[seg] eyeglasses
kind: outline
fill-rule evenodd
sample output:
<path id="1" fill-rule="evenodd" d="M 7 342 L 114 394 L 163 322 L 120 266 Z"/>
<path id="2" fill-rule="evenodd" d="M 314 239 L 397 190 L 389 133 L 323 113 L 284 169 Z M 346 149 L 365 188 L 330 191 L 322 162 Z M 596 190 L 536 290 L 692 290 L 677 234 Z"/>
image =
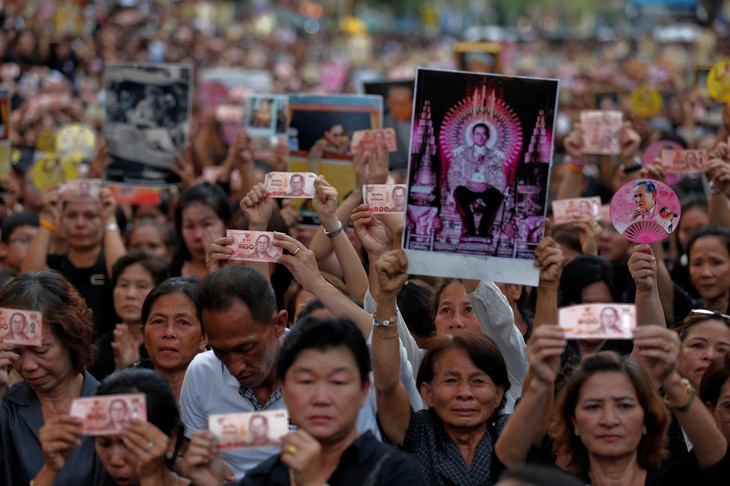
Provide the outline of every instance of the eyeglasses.
<path id="1" fill-rule="evenodd" d="M 712 311 L 705 309 L 694 309 L 690 311 L 689 316 L 705 316 L 709 318 L 712 318 L 724 320 L 726 323 L 730 324 L 730 315 L 719 313 L 721 312 Z"/>

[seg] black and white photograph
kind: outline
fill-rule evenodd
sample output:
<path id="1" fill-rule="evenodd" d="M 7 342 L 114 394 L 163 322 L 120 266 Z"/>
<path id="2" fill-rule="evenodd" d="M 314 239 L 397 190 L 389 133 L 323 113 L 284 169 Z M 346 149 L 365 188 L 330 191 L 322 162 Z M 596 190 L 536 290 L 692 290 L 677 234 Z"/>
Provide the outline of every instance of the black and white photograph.
<path id="1" fill-rule="evenodd" d="M 107 148 L 113 162 L 104 175 L 109 182 L 137 185 L 167 185 L 176 183 L 180 180 L 170 168 L 175 162 L 175 154 L 182 154 L 188 134 L 188 125 L 191 115 L 191 90 L 192 68 L 186 65 L 111 63 L 105 67 L 106 107 L 106 119 L 104 130 Z"/>
<path id="2" fill-rule="evenodd" d="M 403 247 L 408 253 L 410 273 L 470 278 L 482 278 L 518 284 L 537 285 L 539 270 L 533 264 L 535 248 L 543 236 L 548 181 L 552 159 L 554 126 L 558 91 L 558 80 L 419 69 L 416 80 L 414 121 L 408 177 L 409 189 Z"/>

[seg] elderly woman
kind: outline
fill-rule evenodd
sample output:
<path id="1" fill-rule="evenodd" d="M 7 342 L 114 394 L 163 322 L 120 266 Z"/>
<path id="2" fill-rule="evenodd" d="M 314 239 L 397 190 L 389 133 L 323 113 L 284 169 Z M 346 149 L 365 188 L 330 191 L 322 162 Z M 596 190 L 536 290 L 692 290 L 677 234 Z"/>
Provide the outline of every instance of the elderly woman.
<path id="1" fill-rule="evenodd" d="M 723 484 L 730 470 L 727 444 L 711 416 L 700 400 L 695 399 L 695 390 L 673 369 L 679 353 L 679 341 L 675 333 L 660 326 L 644 326 L 635 330 L 634 342 L 639 351 L 634 355 L 643 362 L 643 367 L 636 360 L 609 352 L 600 352 L 586 358 L 571 376 L 559 397 L 554 411 L 555 423 L 553 429 L 554 448 L 560 464 L 579 474 L 583 480 L 595 485 L 621 484 L 628 485 Z M 496 453 L 499 459 L 511 468 L 523 462 L 546 406 L 551 398 L 561 353 L 566 343 L 562 330 L 556 326 L 546 325 L 538 329 L 528 345 L 530 367 L 529 386 L 525 388 L 522 400 L 497 442 Z M 664 442 L 670 419 L 670 409 L 694 446 L 691 458 L 661 467 L 666 453 Z M 665 395 L 663 401 L 652 380 L 661 385 Z"/>
<path id="2" fill-rule="evenodd" d="M 91 485 L 95 484 L 125 486 L 148 486 L 167 485 L 186 486 L 191 483 L 171 470 L 182 442 L 183 431 L 176 400 L 171 388 L 160 375 L 150 370 L 138 369 L 127 369 L 107 377 L 98 389 L 97 396 L 137 393 L 144 393 L 146 400 L 147 422 L 134 419 L 117 435 L 97 436 L 94 440 L 96 452 L 106 472 L 103 482 L 83 483 Z M 58 480 L 66 469 L 73 466 L 69 454 L 73 454 L 82 426 L 79 418 L 63 415 L 52 419 L 39 433 L 45 456 L 46 462 L 34 482 L 34 486 L 50 486 L 54 484 L 66 484 Z"/>
<path id="3" fill-rule="evenodd" d="M 178 400 L 184 376 L 188 366 L 195 356 L 207 347 L 207 337 L 198 316 L 195 304 L 198 281 L 195 277 L 175 277 L 167 280 L 156 287 L 147 295 L 141 310 L 143 340 L 153 368 L 165 378 L 172 387 Z"/>
<path id="4" fill-rule="evenodd" d="M 0 476 L 0 485 L 28 484 L 43 466 L 43 454 L 38 436 L 39 429 L 47 422 L 68 412 L 74 398 L 94 395 L 99 384 L 85 369 L 92 363 L 95 354 L 93 321 L 90 310 L 74 287 L 56 271 L 21 274 L 0 292 L 0 307 L 42 311 L 42 346 L 16 346 L 0 343 L 0 391 L 2 395 L 0 406 L 0 456 L 3 466 Z M 68 458 L 71 465 L 58 476 L 58 484 L 97 484 L 101 476 L 102 469 L 95 455 L 93 441 L 89 438 L 83 438 Z M 11 365 L 24 380 L 8 387 L 8 370 Z"/>
<path id="5" fill-rule="evenodd" d="M 431 347 L 424 357 L 417 375 L 417 384 L 428 409 L 416 412 L 411 408 L 405 388 L 398 374 L 399 356 L 398 321 L 395 317 L 397 294 L 407 278 L 405 256 L 401 249 L 383 254 L 376 265 L 380 287 L 372 339 L 373 368 L 377 393 L 378 416 L 384 438 L 403 449 L 414 454 L 429 484 L 494 484 L 502 468 L 493 453 L 494 445 L 505 421 L 499 414 L 505 403 L 505 395 L 510 387 L 505 362 L 497 345 L 489 338 L 474 330 L 462 330 L 433 338 Z"/>

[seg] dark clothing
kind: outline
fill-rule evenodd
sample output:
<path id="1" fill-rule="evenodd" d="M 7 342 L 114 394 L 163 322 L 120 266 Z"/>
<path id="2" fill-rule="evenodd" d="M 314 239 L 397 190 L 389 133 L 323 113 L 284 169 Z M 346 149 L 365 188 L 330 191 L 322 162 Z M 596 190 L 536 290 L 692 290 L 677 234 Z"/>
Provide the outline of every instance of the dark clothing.
<path id="1" fill-rule="evenodd" d="M 457 210 L 462 220 L 463 225 L 465 229 L 465 235 L 471 236 L 491 237 L 491 227 L 502 203 L 504 196 L 499 190 L 491 187 L 483 192 L 475 192 L 464 186 L 460 186 L 455 189 L 454 194 Z M 486 206 L 483 208 L 478 233 L 475 228 L 474 215 L 470 205 L 477 200 L 482 200 Z"/>
<path id="2" fill-rule="evenodd" d="M 342 454 L 338 467 L 327 481 L 327 485 L 334 486 L 341 485 L 346 486 L 361 485 L 365 486 L 394 485 L 422 485 L 426 484 L 416 462 L 408 455 L 379 442 L 371 432 L 366 432 L 353 442 Z M 239 486 L 266 486 L 270 485 L 291 486 L 291 481 L 288 467 L 281 460 L 281 456 L 277 454 L 264 461 L 248 472 L 244 478 L 239 482 Z"/>
<path id="3" fill-rule="evenodd" d="M 114 336 L 113 332 L 108 332 L 97 338 L 96 343 L 98 350 L 96 361 L 88 370 L 97 380 L 102 381 L 106 377 L 115 371 L 115 361 L 113 349 L 111 345 L 114 341 Z M 146 359 L 149 357 L 145 346 L 142 342 L 139 347 L 140 359 Z"/>
<path id="4" fill-rule="evenodd" d="M 509 416 L 499 416 L 495 422 L 488 424 L 487 431 L 477 446 L 471 466 L 467 465 L 457 444 L 445 431 L 443 423 L 433 409 L 411 412 L 411 418 L 404 442 L 399 448 L 414 455 L 425 477 L 427 484 L 434 485 L 482 486 L 495 484 L 504 468 L 497 458 L 494 449 L 497 440 Z"/>
<path id="5" fill-rule="evenodd" d="M 27 485 L 37 474 L 43 466 L 44 458 L 38 436 L 39 430 L 44 424 L 40 401 L 30 386 L 25 382 L 20 382 L 5 390 L 0 410 L 0 458 L 2 466 L 0 470 L 0 486 Z M 95 453 L 94 437 L 82 436 L 81 445 L 74 448 L 64 467 L 58 476 L 55 485 L 88 485 L 99 484 L 104 470 Z M 81 397 L 94 396 L 99 384 L 88 372 L 84 372 L 84 380 L 81 392 Z"/>
<path id="6" fill-rule="evenodd" d="M 644 486 L 685 486 L 689 485 L 714 486 L 724 486 L 728 484 L 730 476 L 730 449 L 723 459 L 717 463 L 704 470 L 700 470 L 695 454 L 691 452 L 684 462 L 675 463 L 664 469 L 648 471 Z M 590 479 L 588 474 L 578 476 L 590 486 Z"/>
<path id="7" fill-rule="evenodd" d="M 113 297 L 110 278 L 107 274 L 105 256 L 102 250 L 93 266 L 86 268 L 76 268 L 66 254 L 50 254 L 47 258 L 47 264 L 49 268 L 60 272 L 70 281 L 79 292 L 93 313 L 94 324 L 98 337 L 113 330 L 114 326 L 118 319 L 114 310 Z"/>

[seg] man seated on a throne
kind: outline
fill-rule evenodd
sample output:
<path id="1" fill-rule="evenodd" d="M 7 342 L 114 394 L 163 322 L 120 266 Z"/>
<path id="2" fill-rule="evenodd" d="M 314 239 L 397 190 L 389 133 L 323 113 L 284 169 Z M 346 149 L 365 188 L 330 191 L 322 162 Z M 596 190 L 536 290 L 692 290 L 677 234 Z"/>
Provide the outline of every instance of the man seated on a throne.
<path id="1" fill-rule="evenodd" d="M 484 123 L 476 123 L 472 129 L 472 145 L 457 147 L 447 174 L 449 188 L 453 194 L 456 208 L 461 218 L 465 236 L 475 236 L 487 238 L 492 238 L 491 228 L 504 198 L 504 193 L 506 186 L 506 177 L 502 166 L 502 162 L 499 153 L 486 146 L 489 139 L 489 127 Z M 485 206 L 477 229 L 471 204 L 480 199 Z"/>

